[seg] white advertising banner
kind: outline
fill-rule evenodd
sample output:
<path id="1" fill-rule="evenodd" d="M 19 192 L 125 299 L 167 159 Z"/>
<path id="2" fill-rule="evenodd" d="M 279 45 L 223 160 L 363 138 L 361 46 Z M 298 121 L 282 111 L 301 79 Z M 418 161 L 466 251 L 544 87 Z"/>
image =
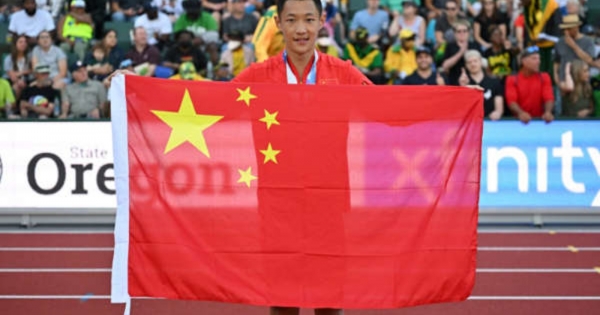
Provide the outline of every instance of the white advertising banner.
<path id="1" fill-rule="evenodd" d="M 0 208 L 116 208 L 116 203 L 114 177 L 111 126 L 109 122 L 57 122 L 0 122 Z"/>

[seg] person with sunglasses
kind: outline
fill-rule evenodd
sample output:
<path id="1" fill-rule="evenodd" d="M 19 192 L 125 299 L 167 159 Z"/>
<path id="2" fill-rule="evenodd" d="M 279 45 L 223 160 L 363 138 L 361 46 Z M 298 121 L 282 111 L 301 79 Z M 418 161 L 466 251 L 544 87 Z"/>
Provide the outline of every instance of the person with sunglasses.
<path id="1" fill-rule="evenodd" d="M 447 0 L 445 4 L 445 9 L 443 14 L 440 13 L 439 17 L 436 18 L 435 29 L 435 42 L 437 48 L 443 45 L 448 41 L 448 37 L 451 37 L 452 33 L 453 25 L 459 20 L 460 16 L 460 8 L 457 0 Z"/>
<path id="2" fill-rule="evenodd" d="M 441 68 L 442 72 L 447 73 L 449 85 L 459 85 L 459 79 L 465 65 L 464 54 L 469 50 L 478 50 L 478 46 L 476 43 L 469 40 L 470 32 L 470 25 L 468 21 L 464 20 L 459 20 L 453 25 L 454 35 L 454 42 L 447 44 L 444 54 L 443 61 Z"/>
<path id="3" fill-rule="evenodd" d="M 544 72 L 540 72 L 540 49 L 536 46 L 530 46 L 525 49 L 521 56 L 521 67 L 518 73 L 508 77 L 505 84 L 505 95 L 506 101 L 511 112 L 521 121 L 526 124 L 534 118 L 540 118 L 548 123 L 554 120 L 553 110 L 554 108 L 554 96 L 551 79 L 548 73 Z"/>

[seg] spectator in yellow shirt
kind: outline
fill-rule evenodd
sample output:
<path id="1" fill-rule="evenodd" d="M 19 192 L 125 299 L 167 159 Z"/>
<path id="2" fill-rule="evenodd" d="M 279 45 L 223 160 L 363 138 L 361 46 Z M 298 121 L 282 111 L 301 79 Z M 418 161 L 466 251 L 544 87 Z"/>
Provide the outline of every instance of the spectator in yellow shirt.
<path id="1" fill-rule="evenodd" d="M 205 78 L 198 74 L 194 65 L 193 62 L 186 61 L 181 64 L 179 68 L 178 74 L 172 76 L 168 79 L 177 80 L 181 80 L 202 81 L 207 81 L 209 80 Z"/>
<path id="2" fill-rule="evenodd" d="M 259 20 L 258 25 L 254 33 L 252 41 L 254 46 L 256 61 L 261 62 L 282 52 L 284 48 L 283 36 L 276 23 L 275 18 L 277 15 L 277 10 L 276 5 L 272 5 Z"/>
<path id="3" fill-rule="evenodd" d="M 417 68 L 415 48 L 414 50 L 416 34 L 411 30 L 405 28 L 400 33 L 400 44 L 396 44 L 390 47 L 387 52 L 384 64 L 384 69 L 387 78 L 389 78 L 388 84 L 394 84 L 394 82 L 400 81 L 412 74 Z"/>

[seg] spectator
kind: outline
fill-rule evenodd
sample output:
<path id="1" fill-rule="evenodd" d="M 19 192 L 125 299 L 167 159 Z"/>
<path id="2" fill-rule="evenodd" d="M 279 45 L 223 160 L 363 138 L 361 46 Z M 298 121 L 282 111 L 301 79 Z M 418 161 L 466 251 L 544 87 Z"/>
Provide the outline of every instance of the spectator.
<path id="1" fill-rule="evenodd" d="M 37 10 L 37 6 L 35 0 L 23 0 L 23 10 L 18 11 L 13 14 L 10 20 L 9 29 L 13 38 L 15 38 L 19 35 L 26 35 L 29 45 L 31 46 L 35 45 L 38 37 L 42 31 L 53 33 L 55 32 L 55 23 L 48 11 L 42 10 Z"/>
<path id="2" fill-rule="evenodd" d="M 34 67 L 35 77 L 35 81 L 24 89 L 19 100 L 19 111 L 22 118 L 48 118 L 54 115 L 55 103 L 59 96 L 59 92 L 52 87 L 52 81 L 49 76 L 51 71 L 49 66 L 41 64 L 39 64 Z"/>
<path id="3" fill-rule="evenodd" d="M 112 69 L 119 69 L 119 64 L 123 61 L 124 57 L 124 53 L 122 49 L 117 45 L 117 35 L 115 30 L 107 30 L 104 35 L 100 44 L 101 44 L 103 48 L 107 59 Z M 86 57 L 84 59 L 84 63 L 91 65 L 96 63 L 94 60 L 96 59 L 92 51 L 87 53 Z M 103 76 L 109 75 L 108 66 L 103 68 L 98 68 L 94 70 L 94 75 Z"/>
<path id="4" fill-rule="evenodd" d="M 202 10 L 202 3 L 198 0 L 187 0 L 182 3 L 185 10 L 185 13 L 181 15 L 175 23 L 173 28 L 174 32 L 178 32 L 182 30 L 188 30 L 194 34 L 194 46 L 198 47 L 203 45 L 208 42 L 214 42 L 218 40 L 218 33 L 219 27 L 215 19 L 208 13 Z"/>
<path id="5" fill-rule="evenodd" d="M 490 28 L 490 37 L 491 47 L 484 52 L 484 57 L 487 58 L 489 71 L 492 75 L 504 82 L 505 77 L 512 73 L 512 63 L 514 55 L 513 50 L 505 48 L 505 44 L 501 30 L 497 26 Z"/>
<path id="6" fill-rule="evenodd" d="M 379 9 L 379 0 L 367 0 L 367 8 L 356 12 L 352 20 L 350 27 L 350 40 L 357 40 L 356 33 L 357 29 L 360 27 L 367 29 L 368 33 L 368 38 L 367 43 L 374 44 L 378 42 L 387 31 L 389 24 L 389 16 L 386 11 Z"/>
<path id="7" fill-rule="evenodd" d="M 87 66 L 87 69 L 92 80 L 102 81 L 114 70 L 109 60 L 108 55 L 104 46 L 102 43 L 99 43 L 94 46 L 92 50 L 86 58 L 84 62 Z"/>
<path id="8" fill-rule="evenodd" d="M 74 52 L 77 56 L 79 60 L 83 60 L 88 49 L 90 40 L 93 39 L 94 27 L 91 15 L 85 12 L 85 7 L 86 5 L 84 0 L 75 0 L 70 3 L 70 11 L 59 19 L 57 31 L 58 39 L 60 42 L 60 48 L 67 54 Z"/>
<path id="9" fill-rule="evenodd" d="M 444 53 L 442 68 L 444 72 L 448 73 L 448 81 L 449 85 L 459 85 L 458 80 L 464 66 L 464 55 L 467 50 L 478 49 L 477 44 L 469 41 L 469 23 L 464 20 L 459 20 L 454 25 L 453 34 L 454 32 L 455 41 L 448 44 Z M 449 1 L 448 5 L 454 2 Z"/>
<path id="10" fill-rule="evenodd" d="M 566 64 L 575 60 L 578 59 L 576 52 L 565 42 L 573 42 L 583 51 L 589 56 L 593 56 L 595 52 L 595 48 L 594 43 L 591 38 L 580 33 L 579 28 L 581 24 L 577 15 L 567 15 L 563 17 L 563 22 L 560 27 L 564 32 L 564 36 L 560 38 L 555 47 L 554 78 L 555 82 L 560 82 L 565 81 L 565 70 Z"/>
<path id="11" fill-rule="evenodd" d="M 326 0 L 325 5 L 323 8 L 326 16 L 325 24 L 324 26 L 332 37 L 333 39 L 333 35 L 336 34 L 336 28 L 338 33 L 340 42 L 345 42 L 346 29 L 345 22 L 342 16 L 339 11 L 338 7 L 332 2 L 335 0 Z"/>
<path id="12" fill-rule="evenodd" d="M 22 9 L 21 5 L 23 1 L 21 0 L 5 0 L 0 6 L 0 23 L 8 23 L 12 14 Z"/>
<path id="13" fill-rule="evenodd" d="M 502 87 L 500 81 L 497 79 L 487 76 L 483 70 L 482 56 L 478 50 L 470 50 L 465 53 L 465 58 L 467 73 L 463 68 L 459 82 L 461 86 L 478 86 L 482 88 L 484 92 L 484 116 L 492 120 L 499 120 L 503 114 L 504 101 Z"/>
<path id="14" fill-rule="evenodd" d="M 409 29 L 403 29 L 400 33 L 400 44 L 396 44 L 390 47 L 386 53 L 384 64 L 384 68 L 386 76 L 389 80 L 388 84 L 393 84 L 401 81 L 407 76 L 412 74 L 417 68 L 415 48 L 415 42 L 416 34 Z"/>
<path id="15" fill-rule="evenodd" d="M 513 27 L 514 25 L 514 31 L 515 39 L 517 43 L 517 46 L 519 51 L 523 51 L 524 47 L 525 35 L 525 23 L 524 14 L 520 13 L 517 17 L 514 22 Z"/>
<path id="16" fill-rule="evenodd" d="M 94 80 L 90 80 L 88 76 L 87 65 L 81 61 L 76 61 L 69 69 L 73 78 L 73 83 L 66 86 L 62 94 L 62 101 L 61 112 L 59 118 L 63 119 L 68 118 L 84 118 L 99 119 L 101 113 L 106 105 L 106 100 L 107 92 L 104 86 L 99 82 Z"/>
<path id="17" fill-rule="evenodd" d="M 171 76 L 169 79 L 176 80 L 185 80 L 198 81 L 202 81 L 207 80 L 199 74 L 198 74 L 194 65 L 192 62 L 187 61 L 182 63 L 181 64 L 176 75 Z"/>
<path id="18" fill-rule="evenodd" d="M 381 3 L 382 8 L 389 14 L 395 18 L 396 18 L 404 13 L 405 6 L 404 3 L 409 2 L 410 2 L 414 3 L 416 10 L 420 5 L 421 7 L 421 0 L 382 0 Z M 397 33 L 393 35 L 389 35 L 392 37 L 396 37 Z"/>
<path id="19" fill-rule="evenodd" d="M 12 42 L 10 54 L 5 57 L 4 62 L 4 69 L 6 73 L 5 77 L 8 78 L 17 99 L 19 98 L 22 91 L 30 82 L 31 68 L 31 60 L 29 55 L 29 51 L 27 43 L 27 39 L 25 35 L 20 35 Z"/>
<path id="20" fill-rule="evenodd" d="M 319 30 L 318 37 L 316 42 L 318 50 L 323 53 L 330 55 L 334 57 L 339 58 L 340 54 L 338 49 L 335 44 L 327 29 L 324 27 Z"/>
<path id="21" fill-rule="evenodd" d="M 592 94 L 592 87 L 590 83 L 589 65 L 578 59 L 566 64 L 565 73 L 565 80 L 560 82 L 561 90 L 563 91 L 562 100 L 564 110 L 563 115 L 567 117 L 578 118 L 588 117 L 592 115 L 594 108 L 594 102 Z"/>
<path id="22" fill-rule="evenodd" d="M 438 47 L 442 46 L 446 43 L 448 38 L 452 38 L 453 36 L 452 32 L 453 26 L 458 20 L 459 8 L 457 0 L 447 0 L 445 4 L 445 8 L 444 13 L 436 19 L 435 28 L 435 32 L 436 46 Z"/>
<path id="23" fill-rule="evenodd" d="M 104 24 L 107 19 L 107 4 L 110 0 L 85 0 L 86 4 L 86 12 L 90 15 L 92 19 L 92 23 L 94 26 L 94 38 L 97 40 L 101 40 L 105 33 Z"/>
<path id="24" fill-rule="evenodd" d="M 168 16 L 158 10 L 158 6 L 152 3 L 148 3 L 145 7 L 145 13 L 137 18 L 134 24 L 135 27 L 143 27 L 146 31 L 148 38 L 148 44 L 155 46 L 161 50 L 168 42 L 173 30 L 172 24 Z"/>
<path id="25" fill-rule="evenodd" d="M 258 62 L 262 62 L 270 57 L 278 54 L 283 51 L 284 47 L 283 36 L 275 21 L 277 14 L 277 10 L 276 5 L 271 5 L 260 19 L 257 27 L 254 32 L 252 42 L 254 46 L 256 61 Z"/>
<path id="26" fill-rule="evenodd" d="M 226 0 L 202 0 L 202 6 L 204 10 L 212 15 L 212 16 L 218 25 L 219 23 L 220 25 L 221 19 L 227 8 L 228 1 Z"/>
<path id="27" fill-rule="evenodd" d="M 418 9 L 417 4 L 414 0 L 403 0 L 402 3 L 402 8 L 403 8 L 401 16 L 400 14 L 396 15 L 391 24 L 389 30 L 389 36 L 392 38 L 396 37 L 400 31 L 400 30 L 409 29 L 416 35 L 415 44 L 418 48 L 423 45 L 425 41 L 426 21 L 420 16 L 416 14 Z"/>
<path id="28" fill-rule="evenodd" d="M 244 36 L 243 43 L 251 43 L 252 41 L 253 34 L 258 24 L 258 20 L 255 15 L 246 12 L 245 9 L 246 0 L 232 0 L 231 11 L 231 15 L 224 19 L 222 23 L 223 33 L 223 39 L 226 41 L 230 40 L 227 35 L 235 31 L 240 31 Z"/>
<path id="29" fill-rule="evenodd" d="M 442 11 L 445 9 L 447 10 L 445 5 L 449 1 L 447 0 L 425 0 L 425 8 L 426 6 L 428 12 L 427 16 L 429 20 L 433 19 L 437 19 L 441 17 L 442 16 L 444 12 Z"/>
<path id="30" fill-rule="evenodd" d="M 384 80 L 383 71 L 383 55 L 379 49 L 373 45 L 369 43 L 369 34 L 367 29 L 363 27 L 360 27 L 355 30 L 355 41 L 347 44 L 344 49 L 343 60 L 349 60 L 364 74 L 375 84 L 383 84 Z"/>
<path id="31" fill-rule="evenodd" d="M 553 62 L 552 53 L 555 43 L 560 35 L 559 25 L 561 21 L 561 13 L 555 0 L 542 1 L 540 0 L 521 0 L 524 16 L 525 25 L 524 34 L 524 44 L 528 46 L 535 45 L 541 48 L 539 52 L 541 63 L 540 68 L 542 72 L 553 73 Z"/>
<path id="32" fill-rule="evenodd" d="M 5 118 L 15 118 L 12 113 L 15 107 L 15 97 L 11 88 L 10 84 L 7 80 L 0 78 L 0 118 L 4 117 Z"/>
<path id="33" fill-rule="evenodd" d="M 61 13 L 63 13 L 64 4 L 64 0 L 36 0 L 37 7 L 38 9 L 46 11 L 50 13 L 54 21 L 56 21 Z"/>
<path id="34" fill-rule="evenodd" d="M 131 22 L 135 22 L 138 16 L 143 13 L 144 0 L 111 0 L 111 10 L 112 14 L 111 17 L 113 21 L 124 22 L 122 21 Z"/>
<path id="35" fill-rule="evenodd" d="M 156 47 L 148 44 L 147 33 L 143 27 L 136 27 L 134 30 L 134 44 L 125 56 L 126 59 L 131 59 L 136 73 L 143 76 L 153 76 L 157 65 L 160 65 L 160 52 Z"/>
<path id="36" fill-rule="evenodd" d="M 163 66 L 176 70 L 180 67 L 183 62 L 189 61 L 193 63 L 197 71 L 205 71 L 207 66 L 207 59 L 204 53 L 192 44 L 194 36 L 192 32 L 185 30 L 183 30 L 175 34 L 175 45 L 168 50 L 165 56 Z"/>
<path id="37" fill-rule="evenodd" d="M 491 33 L 490 31 L 492 27 L 498 28 L 500 30 L 503 41 L 508 37 L 508 31 L 507 27 L 508 21 L 508 16 L 497 9 L 495 0 L 482 0 L 483 5 L 483 9 L 476 18 L 473 25 L 474 33 L 474 38 L 481 47 L 481 51 L 484 51 L 488 49 L 492 46 L 491 41 Z"/>
<path id="38" fill-rule="evenodd" d="M 49 76 L 53 82 L 52 86 L 56 89 L 62 89 L 66 83 L 67 77 L 67 59 L 65 53 L 58 47 L 52 44 L 52 38 L 50 33 L 46 31 L 42 31 L 39 35 L 38 44 L 32 51 L 32 66 L 34 69 L 41 64 L 49 67 L 50 71 Z"/>
<path id="39" fill-rule="evenodd" d="M 232 80 L 233 78 L 230 71 L 229 72 L 230 67 L 228 64 L 224 63 L 219 63 L 214 67 L 213 72 L 213 79 L 214 81 L 227 82 Z"/>
<path id="40" fill-rule="evenodd" d="M 242 71 L 249 66 L 254 60 L 254 53 L 252 49 L 245 45 L 243 45 L 244 36 L 242 32 L 237 31 L 231 33 L 228 35 L 229 41 L 227 45 L 227 49 L 222 53 L 220 59 L 220 63 L 228 64 L 228 68 L 229 72 L 235 77 Z"/>
<path id="41" fill-rule="evenodd" d="M 174 23 L 184 11 L 182 3 L 182 0 L 154 0 L 153 3 L 159 7 L 159 10 L 167 15 L 172 23 Z"/>
<path id="42" fill-rule="evenodd" d="M 433 69 L 433 56 L 431 50 L 427 47 L 423 46 L 416 49 L 416 55 L 417 69 L 412 74 L 405 78 L 402 82 L 403 85 L 438 85 L 442 86 L 446 84 L 444 77 L 438 72 Z"/>
<path id="43" fill-rule="evenodd" d="M 554 102 L 554 98 L 551 79 L 549 75 L 544 72 L 540 72 L 540 49 L 536 46 L 530 46 L 523 51 L 521 58 L 521 68 L 518 73 L 508 77 L 505 84 L 505 95 L 508 106 L 512 113 L 520 120 L 524 123 L 528 123 L 532 118 L 540 117 L 547 122 L 551 122 L 554 118 L 553 112 Z"/>

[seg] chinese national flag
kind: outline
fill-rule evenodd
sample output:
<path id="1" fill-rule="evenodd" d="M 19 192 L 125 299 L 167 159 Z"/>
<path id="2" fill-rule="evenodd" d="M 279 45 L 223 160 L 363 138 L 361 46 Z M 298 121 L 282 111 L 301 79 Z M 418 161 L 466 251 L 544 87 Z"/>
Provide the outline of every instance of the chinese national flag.
<path id="1" fill-rule="evenodd" d="M 116 185 L 118 202 L 112 296 L 114 302 L 123 302 L 129 297 L 149 297 L 216 301 L 271 306 L 354 308 L 393 308 L 467 299 L 474 285 L 483 109 L 481 92 L 459 87 L 338 86 L 269 85 L 163 80 L 133 76 L 115 77 L 111 93 Z"/>

